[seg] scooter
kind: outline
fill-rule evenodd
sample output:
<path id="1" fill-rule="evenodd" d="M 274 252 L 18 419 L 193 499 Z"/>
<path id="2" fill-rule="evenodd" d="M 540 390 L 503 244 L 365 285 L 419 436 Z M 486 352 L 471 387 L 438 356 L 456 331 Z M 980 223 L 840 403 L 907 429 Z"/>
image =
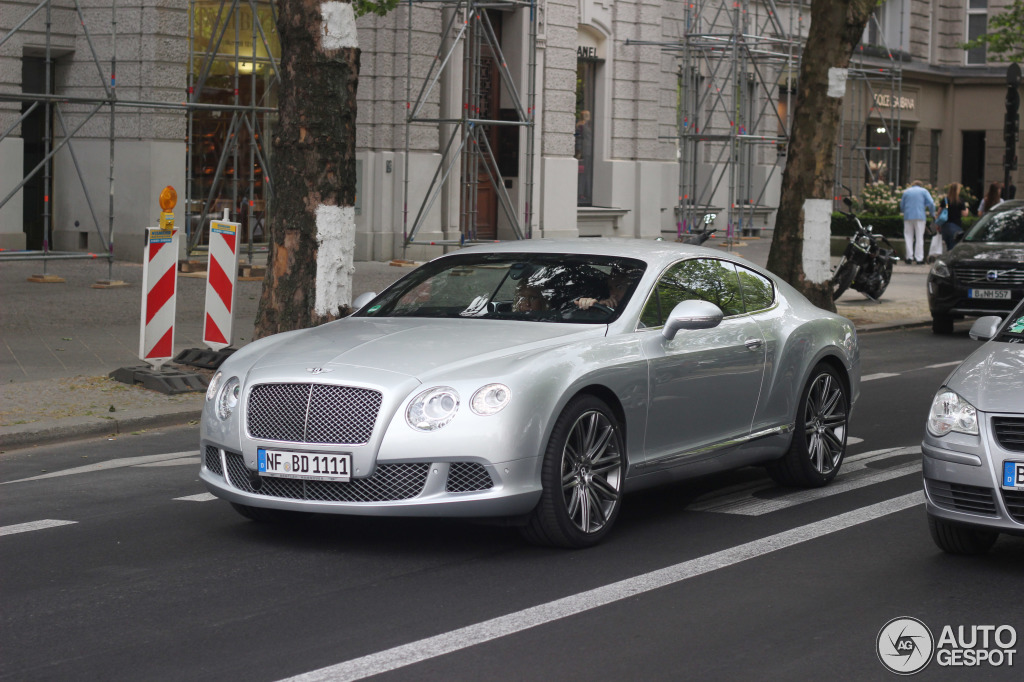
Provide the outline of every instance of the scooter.
<path id="1" fill-rule="evenodd" d="M 883 236 L 874 232 L 871 225 L 864 226 L 852 210 L 852 203 L 849 198 L 844 198 L 844 204 L 851 209 L 850 214 L 855 220 L 857 227 L 855 234 L 851 237 L 843 255 L 832 276 L 832 290 L 833 300 L 838 299 L 849 287 L 876 301 L 882 296 L 890 281 L 894 262 L 900 261 L 892 244 Z"/>

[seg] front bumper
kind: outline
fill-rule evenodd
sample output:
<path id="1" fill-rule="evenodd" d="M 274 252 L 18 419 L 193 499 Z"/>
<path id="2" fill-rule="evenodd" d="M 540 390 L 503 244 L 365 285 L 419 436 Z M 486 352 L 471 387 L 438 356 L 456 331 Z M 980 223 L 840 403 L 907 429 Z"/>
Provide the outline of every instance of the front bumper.
<path id="1" fill-rule="evenodd" d="M 929 515 L 957 524 L 989 529 L 1016 535 L 1024 535 L 1024 491 L 1005 490 L 1000 488 L 1000 474 L 1004 461 L 1024 461 L 1024 452 L 1005 451 L 990 435 L 987 416 L 979 414 L 981 436 L 949 434 L 939 439 L 927 434 L 922 444 L 924 488 L 926 496 L 926 510 Z"/>
<path id="2" fill-rule="evenodd" d="M 539 501 L 541 490 L 538 473 L 538 457 L 495 463 L 485 460 L 432 461 L 414 460 L 378 464 L 368 476 L 354 477 L 348 484 L 260 476 L 246 465 L 243 455 L 205 440 L 202 444 L 201 479 L 211 493 L 230 502 L 257 507 L 328 514 L 407 517 L 456 517 L 473 518 L 518 516 L 530 512 Z"/>

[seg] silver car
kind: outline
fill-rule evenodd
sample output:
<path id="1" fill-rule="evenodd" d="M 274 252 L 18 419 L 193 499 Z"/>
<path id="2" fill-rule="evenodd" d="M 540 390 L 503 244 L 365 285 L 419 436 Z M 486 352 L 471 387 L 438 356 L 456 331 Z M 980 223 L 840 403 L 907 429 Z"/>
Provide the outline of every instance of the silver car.
<path id="1" fill-rule="evenodd" d="M 232 354 L 212 380 L 203 413 L 201 478 L 212 493 L 231 502 L 241 514 L 255 520 L 276 520 L 302 513 L 489 518 L 517 524 L 532 542 L 569 547 L 590 546 L 606 536 L 620 512 L 624 493 L 658 483 L 748 465 L 763 464 L 779 482 L 818 487 L 835 478 L 844 458 L 850 412 L 858 392 L 860 369 L 856 332 L 851 321 L 813 306 L 793 288 L 758 267 L 715 250 L 666 242 L 581 239 L 561 242 L 534 240 L 466 248 L 423 265 L 368 301 L 346 319 L 257 341 Z"/>
<path id="2" fill-rule="evenodd" d="M 955 554 L 977 554 L 987 552 L 1001 533 L 1024 535 L 1024 303 L 1023 299 L 1006 319 L 995 316 L 980 317 L 969 332 L 972 338 L 988 341 L 964 361 L 950 376 L 934 397 L 922 442 L 924 486 L 930 532 L 936 544 L 944 551 Z"/>

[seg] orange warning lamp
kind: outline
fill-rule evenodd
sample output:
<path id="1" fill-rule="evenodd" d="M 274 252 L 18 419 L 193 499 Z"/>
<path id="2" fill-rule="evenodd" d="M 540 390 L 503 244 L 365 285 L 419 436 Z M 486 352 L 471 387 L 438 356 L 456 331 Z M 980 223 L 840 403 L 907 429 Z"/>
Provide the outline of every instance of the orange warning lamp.
<path id="1" fill-rule="evenodd" d="M 166 186 L 161 192 L 159 196 L 159 204 L 162 210 L 166 212 L 169 212 L 173 210 L 176 204 L 177 196 L 176 192 L 172 186 Z"/>

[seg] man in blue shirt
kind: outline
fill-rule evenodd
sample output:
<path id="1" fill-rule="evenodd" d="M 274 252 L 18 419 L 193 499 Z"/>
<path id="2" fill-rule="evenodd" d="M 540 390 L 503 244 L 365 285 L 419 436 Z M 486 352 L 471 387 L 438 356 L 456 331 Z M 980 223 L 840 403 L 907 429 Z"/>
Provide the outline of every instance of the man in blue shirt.
<path id="1" fill-rule="evenodd" d="M 929 191 L 923 187 L 921 181 L 915 181 L 901 194 L 900 207 L 904 220 L 904 233 L 906 245 L 906 262 L 924 263 L 924 236 L 927 213 L 931 214 L 934 219 L 936 212 L 934 201 Z"/>

